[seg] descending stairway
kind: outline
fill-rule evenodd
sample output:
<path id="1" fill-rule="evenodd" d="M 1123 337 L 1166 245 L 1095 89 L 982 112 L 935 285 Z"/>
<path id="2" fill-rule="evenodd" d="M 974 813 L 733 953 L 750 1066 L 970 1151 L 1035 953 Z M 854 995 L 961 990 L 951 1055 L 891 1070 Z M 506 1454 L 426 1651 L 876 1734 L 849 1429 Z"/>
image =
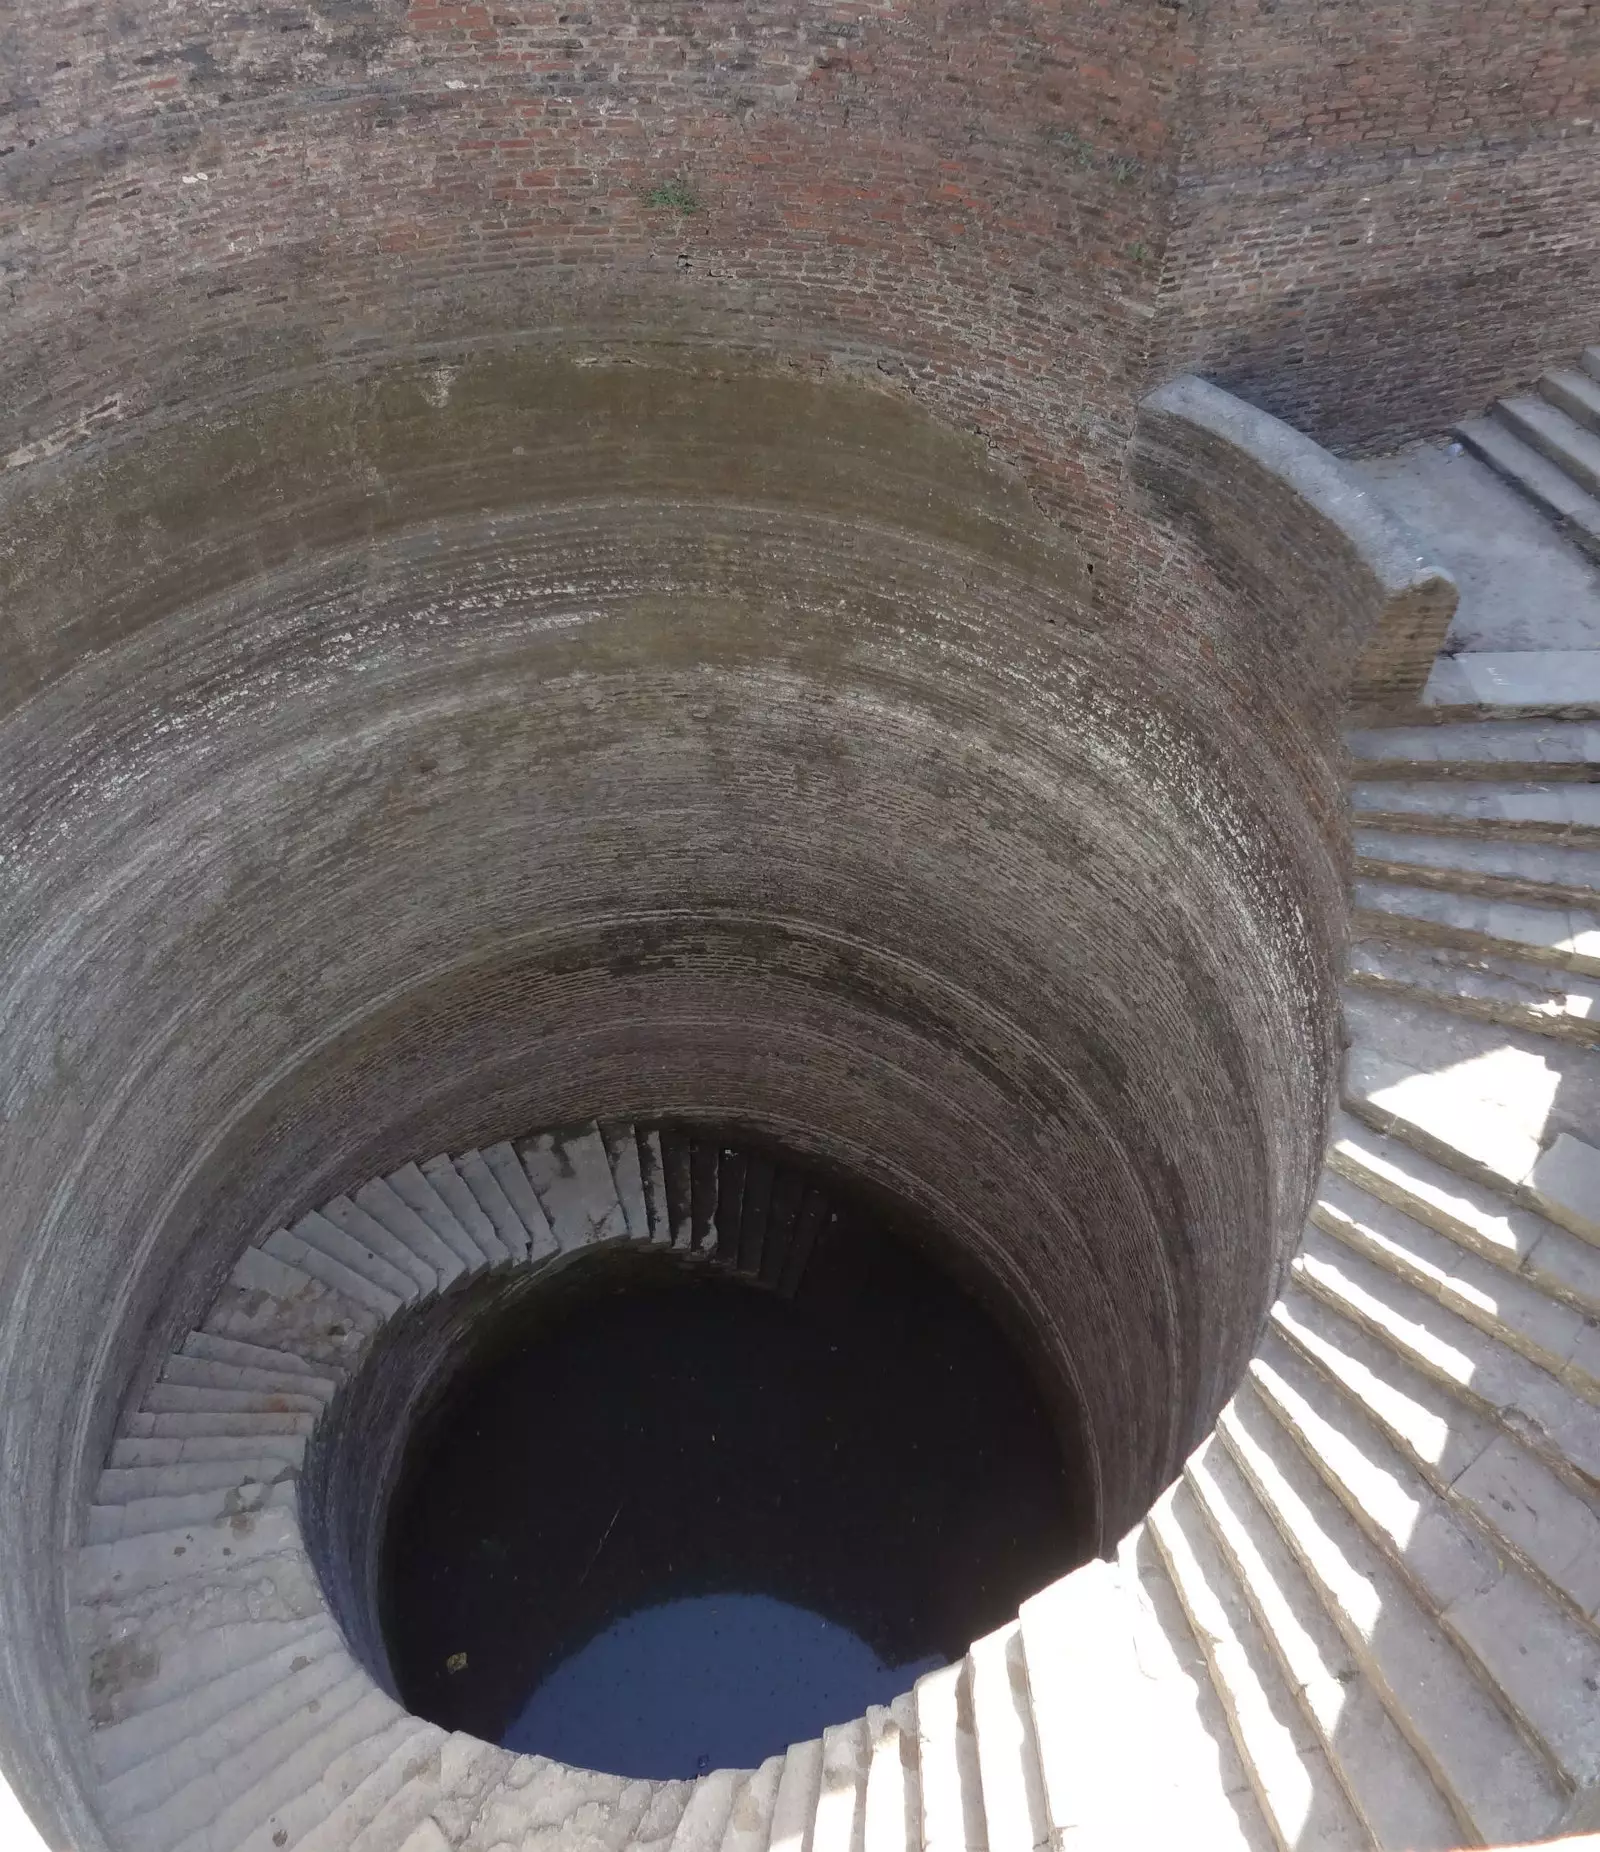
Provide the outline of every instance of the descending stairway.
<path id="1" fill-rule="evenodd" d="M 604 1126 L 405 1167 L 253 1247 L 115 1440 L 76 1567 L 76 1600 L 105 1819 L 113 1845 L 135 1852 L 493 1852 L 551 1846 L 700 1852 L 1030 1852 L 1034 1847 L 1435 1848 L 1544 1840 L 1600 1821 L 1600 731 L 1595 723 L 1477 720 L 1352 734 L 1356 881 L 1344 1094 L 1308 1229 L 1243 1386 L 1177 1483 L 1109 1561 L 1090 1564 L 1025 1602 L 1018 1618 L 904 1697 L 748 1771 L 718 1771 L 694 1783 L 629 1781 L 499 1750 L 408 1716 L 349 1655 L 300 1545 L 294 1483 L 310 1429 L 371 1336 L 396 1310 L 481 1269 L 560 1262 L 594 1242 L 647 1242 L 791 1293 L 833 1206 L 803 1178 L 753 1152 L 648 1127 Z"/>
<path id="2" fill-rule="evenodd" d="M 1456 436 L 1467 448 L 1550 517 L 1572 541 L 1592 555 L 1600 558 L 1600 347 L 1586 348 L 1576 367 L 1546 373 L 1533 392 L 1503 399 L 1486 415 L 1457 426 Z"/>

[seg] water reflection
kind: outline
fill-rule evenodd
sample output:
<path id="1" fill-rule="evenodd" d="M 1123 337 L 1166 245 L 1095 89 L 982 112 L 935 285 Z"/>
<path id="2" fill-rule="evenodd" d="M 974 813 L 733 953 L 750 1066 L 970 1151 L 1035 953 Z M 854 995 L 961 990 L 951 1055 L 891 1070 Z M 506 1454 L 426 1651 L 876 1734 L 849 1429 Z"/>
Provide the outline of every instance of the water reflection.
<path id="1" fill-rule="evenodd" d="M 552 1672 L 506 1729 L 502 1746 L 639 1777 L 687 1779 L 714 1766 L 757 1766 L 777 1746 L 818 1736 L 824 1727 L 875 1704 L 886 1704 L 944 1661 L 933 1654 L 903 1666 L 886 1666 L 868 1644 L 844 1626 L 802 1607 L 762 1594 L 727 1593 L 676 1599 L 623 1617 L 607 1627 Z"/>

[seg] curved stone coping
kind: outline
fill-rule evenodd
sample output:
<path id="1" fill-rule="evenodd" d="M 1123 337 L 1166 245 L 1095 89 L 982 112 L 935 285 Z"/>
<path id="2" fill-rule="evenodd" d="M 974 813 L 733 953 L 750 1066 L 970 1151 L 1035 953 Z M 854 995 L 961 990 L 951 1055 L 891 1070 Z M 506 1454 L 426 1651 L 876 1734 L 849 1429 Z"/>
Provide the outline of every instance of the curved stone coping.
<path id="1" fill-rule="evenodd" d="M 1327 668 L 1337 661 L 1355 662 L 1350 688 L 1353 701 L 1394 703 L 1419 697 L 1459 599 L 1455 581 L 1402 522 L 1382 506 L 1339 459 L 1296 429 L 1201 378 L 1185 375 L 1160 387 L 1142 401 L 1132 457 L 1135 474 L 1166 506 L 1195 529 L 1223 582 L 1252 600 L 1273 625 L 1293 625 L 1301 634 L 1290 643 Z"/>
<path id="2" fill-rule="evenodd" d="M 972 1811 L 974 1686 L 1017 1713 L 1020 1686 L 1006 1666 L 1021 1650 L 1016 1625 L 979 1644 L 973 1660 L 924 1676 L 913 1693 L 772 1758 L 758 1771 L 718 1770 L 696 1782 L 635 1780 L 511 1753 L 408 1714 L 397 1699 L 378 1627 L 373 1569 L 406 1422 L 368 1432 L 344 1414 L 345 1393 L 387 1323 L 493 1274 L 531 1281 L 603 1247 L 649 1247 L 788 1295 L 797 1287 L 819 1232 L 842 1212 L 817 1184 L 747 1191 L 747 1153 L 727 1146 L 691 1176 L 690 1141 L 634 1125 L 589 1126 L 406 1166 L 273 1232 L 242 1255 L 202 1322 L 167 1359 L 139 1409 L 125 1417 L 91 1509 L 74 1576 L 74 1626 L 86 1671 L 101 1814 L 110 1844 L 134 1852 L 423 1852 L 520 1844 L 537 1829 L 588 1847 L 722 1843 L 744 1830 L 752 1847 L 775 1843 L 782 1816 L 811 1843 L 841 1782 L 871 1796 L 880 1837 L 892 1852 L 917 1852 L 929 1806 L 959 1821 Z M 1041 1792 L 1030 1724 L 1013 1716 L 1016 1793 Z M 404 1414 L 407 1394 L 386 1381 L 364 1400 Z M 938 1747 L 925 1799 L 920 1756 Z"/>

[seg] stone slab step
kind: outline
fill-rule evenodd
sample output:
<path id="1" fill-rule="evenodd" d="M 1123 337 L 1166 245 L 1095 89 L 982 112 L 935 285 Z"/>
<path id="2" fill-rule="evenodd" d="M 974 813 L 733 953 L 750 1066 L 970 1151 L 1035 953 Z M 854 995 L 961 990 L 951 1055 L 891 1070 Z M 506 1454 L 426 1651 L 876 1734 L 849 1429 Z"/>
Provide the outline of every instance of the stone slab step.
<path id="1" fill-rule="evenodd" d="M 1344 734 L 1353 777 L 1364 780 L 1459 778 L 1477 781 L 1504 779 L 1539 782 L 1570 780 L 1577 782 L 1600 782 L 1600 726 L 1581 722 L 1504 722 L 1480 721 L 1406 727 L 1353 729 Z"/>
<path id="2" fill-rule="evenodd" d="M 444 1165 L 448 1162 L 494 1230 L 510 1261 L 526 1260 L 530 1250 L 529 1232 L 482 1153 L 471 1149 L 451 1161 L 441 1157 L 430 1159 L 423 1168 L 440 1192 L 445 1193 Z"/>
<path id="3" fill-rule="evenodd" d="M 1311 1212 L 1312 1222 L 1338 1242 L 1416 1288 L 1552 1375 L 1588 1402 L 1600 1404 L 1600 1326 L 1574 1306 L 1562 1302 L 1336 1174 L 1324 1173 Z"/>
<path id="4" fill-rule="evenodd" d="M 759 1276 L 761 1283 L 776 1290 L 784 1276 L 808 1186 L 803 1173 L 784 1168 L 775 1177 L 768 1211 L 766 1232 L 763 1240 Z"/>
<path id="5" fill-rule="evenodd" d="M 716 1175 L 707 1245 L 720 1266 L 732 1268 L 737 1266 L 739 1237 L 743 1211 L 744 1189 L 749 1160 L 747 1152 L 724 1145 L 717 1154 Z"/>
<path id="6" fill-rule="evenodd" d="M 411 1255 L 418 1264 L 418 1277 L 433 1278 L 436 1290 L 446 1289 L 469 1272 L 485 1265 L 481 1256 L 469 1244 L 417 1169 L 412 1190 L 430 1205 L 426 1216 L 389 1181 L 375 1179 L 365 1183 L 356 1193 L 352 1205 L 376 1229 L 383 1229 L 398 1246 L 397 1252 Z M 333 1202 L 323 1208 L 331 1220 L 337 1219 Z M 451 1226 L 454 1239 L 447 1239 L 440 1228 Z M 345 1223 L 354 1232 L 358 1232 L 351 1221 Z M 461 1250 L 465 1244 L 471 1251 L 464 1254 Z"/>
<path id="7" fill-rule="evenodd" d="M 652 1240 L 652 1228 L 645 1194 L 640 1150 L 636 1131 L 632 1123 L 601 1126 L 600 1131 L 608 1159 L 615 1191 L 622 1208 L 629 1239 L 643 1244 Z"/>
<path id="8" fill-rule="evenodd" d="M 721 1838 L 719 1852 L 767 1852 L 771 1832 L 773 1815 L 786 1756 L 779 1754 L 770 1757 L 744 1781 L 735 1799 Z"/>
<path id="9" fill-rule="evenodd" d="M 481 1157 L 497 1184 L 502 1195 L 521 1225 L 527 1245 L 524 1258 L 537 1262 L 561 1251 L 545 1210 L 524 1166 L 510 1142 L 503 1141 L 484 1150 Z"/>
<path id="10" fill-rule="evenodd" d="M 1282 1852 L 1310 1843 L 1337 1852 L 1368 1846 L 1369 1841 L 1331 1767 L 1312 1726 L 1291 1693 L 1242 1592 L 1199 1514 L 1192 1491 L 1181 1482 L 1154 1507 L 1147 1522 L 1205 1658 L 1263 1813 Z"/>
<path id="11" fill-rule="evenodd" d="M 1291 1265 L 1291 1275 L 1304 1289 L 1393 1347 L 1405 1362 L 1427 1375 L 1524 1444 L 1583 1496 L 1592 1497 L 1600 1488 L 1600 1413 L 1552 1376 L 1404 1282 L 1308 1226 L 1302 1247 Z"/>
<path id="12" fill-rule="evenodd" d="M 863 1817 L 862 1852 L 921 1852 L 921 1821 L 920 1770 L 917 1762 L 914 1705 L 869 1708 L 866 1717 L 869 1740 L 869 1761 Z M 757 1848 L 738 1847 L 735 1852 L 767 1852 L 766 1842 Z M 1025 1692 L 1021 1708 L 1027 1709 Z"/>
<path id="13" fill-rule="evenodd" d="M 108 1543 L 82 1546 L 76 1553 L 73 1570 L 75 1598 L 80 1602 L 123 1601 L 136 1593 L 174 1583 L 226 1578 L 240 1570 L 249 1571 L 258 1558 L 275 1555 L 302 1555 L 304 1548 L 294 1512 L 272 1507 L 249 1521 L 248 1528 L 189 1527 L 169 1533 L 146 1533 Z"/>
<path id="14" fill-rule="evenodd" d="M 1114 1560 L 1091 1562 L 1024 1603 L 1019 1614 L 1053 1844 L 1095 1852 L 1123 1852 L 1126 1848 L 1188 1845 L 1262 1852 L 1275 1846 L 1229 1733 L 1218 1698 L 1154 1546 L 1139 1530 L 1124 1541 Z"/>
<path id="15" fill-rule="evenodd" d="M 314 1380 L 317 1393 L 330 1394 L 344 1378 L 345 1371 L 328 1372 L 313 1361 L 283 1349 L 263 1346 L 200 1330 L 192 1330 L 183 1340 L 179 1351 L 185 1356 Z"/>
<path id="16" fill-rule="evenodd" d="M 1552 650 L 1548 651 L 1474 651 L 1436 658 L 1423 698 L 1431 710 L 1442 717 L 1593 718 L 1600 714 L 1600 650 Z"/>
<path id="17" fill-rule="evenodd" d="M 1383 1559 L 1247 1384 L 1219 1421 L 1223 1443 L 1296 1556 L 1368 1679 L 1456 1812 L 1485 1845 L 1537 1838 L 1553 1830 L 1566 1811 L 1567 1793 L 1543 1759 L 1528 1746 L 1456 1647 L 1422 1611 L 1404 1581 Z"/>
<path id="18" fill-rule="evenodd" d="M 751 1279 L 760 1279 L 777 1170 L 771 1160 L 753 1151 L 747 1160 L 737 1240 L 735 1266 L 741 1275 Z"/>
<path id="19" fill-rule="evenodd" d="M 1426 1610 L 1480 1673 L 1521 1733 L 1572 1790 L 1590 1785 L 1600 1774 L 1600 1746 L 1592 1729 L 1592 1691 L 1600 1686 L 1600 1638 L 1489 1548 L 1480 1534 L 1349 1403 L 1280 1345 L 1269 1344 L 1250 1366 L 1256 1392 L 1364 1532 L 1387 1556 Z"/>
<path id="20" fill-rule="evenodd" d="M 1407 830 L 1394 832 L 1364 828 L 1354 831 L 1355 873 L 1373 879 L 1431 886 L 1489 897 L 1592 908 L 1600 904 L 1600 851 L 1452 835 L 1436 837 Z"/>
<path id="21" fill-rule="evenodd" d="M 665 1158 L 659 1128 L 640 1128 L 635 1131 L 641 1182 L 651 1241 L 656 1245 L 670 1247 L 673 1241 L 671 1211 L 666 1187 Z"/>
<path id="22" fill-rule="evenodd" d="M 822 1761 L 818 1800 L 814 1819 L 810 1852 L 853 1852 L 864 1829 L 864 1804 L 869 1755 L 865 1718 L 825 1728 L 822 1739 Z"/>
<path id="23" fill-rule="evenodd" d="M 168 1356 L 161 1365 L 158 1381 L 190 1387 L 230 1389 L 327 1403 L 339 1386 L 335 1379 L 313 1375 L 308 1369 L 291 1370 L 194 1355 L 185 1342 L 185 1348 Z"/>
<path id="24" fill-rule="evenodd" d="M 1565 537 L 1594 557 L 1600 557 L 1600 500 L 1543 451 L 1494 415 L 1463 422 L 1454 429 L 1457 439 L 1472 453 L 1549 517 Z"/>
<path id="25" fill-rule="evenodd" d="M 352 1799 L 360 1803 L 314 1829 L 292 1852 L 402 1852 L 413 1836 L 430 1824 L 447 1850 L 452 1842 L 438 1828 L 441 1820 L 458 1845 L 464 1840 L 485 1799 L 513 1760 L 508 1753 L 474 1738 L 453 1732 L 431 1748 L 423 1746 L 404 1759 L 402 1782 L 369 1815 L 360 1793 Z"/>
<path id="26" fill-rule="evenodd" d="M 341 1195 L 324 1204 L 321 1209 L 291 1225 L 292 1232 L 402 1297 L 432 1294 L 447 1283 L 433 1263 L 364 1207 Z M 386 1210 L 401 1206 L 389 1191 Z M 459 1273 L 459 1264 L 450 1256 L 451 1268 Z M 367 1185 L 366 1192 L 372 1200 L 372 1185 Z"/>
<path id="27" fill-rule="evenodd" d="M 1600 435 L 1600 381 L 1581 369 L 1558 369 L 1545 374 L 1538 382 L 1538 394 L 1568 417 L 1592 433 Z"/>
<path id="28" fill-rule="evenodd" d="M 1542 454 L 1591 496 L 1600 495 L 1600 439 L 1543 396 L 1519 395 L 1499 401 L 1492 415 L 1517 438 Z"/>
<path id="29" fill-rule="evenodd" d="M 144 1497 L 118 1503 L 91 1505 L 85 1515 L 84 1540 L 86 1544 L 106 1544 L 148 1533 L 164 1533 L 191 1526 L 214 1525 L 230 1527 L 255 1519 L 263 1511 L 294 1507 L 296 1498 L 293 1473 L 203 1491 Z"/>
<path id="30" fill-rule="evenodd" d="M 821 1782 L 822 1744 L 818 1738 L 789 1746 L 786 1754 L 773 1809 L 770 1846 L 772 1852 L 809 1852 L 810 1838 Z"/>
<path id="31" fill-rule="evenodd" d="M 720 1769 L 698 1779 L 693 1785 L 671 1840 L 671 1852 L 718 1852 L 739 1793 L 748 1780 L 746 1772 L 735 1769 Z"/>
<path id="32" fill-rule="evenodd" d="M 1600 1146 L 1562 1130 L 1536 1160 L 1528 1185 L 1528 1194 L 1547 1215 L 1588 1242 L 1600 1246 Z M 1590 1115 L 1585 1124 L 1600 1127 L 1600 1117 Z"/>
<path id="33" fill-rule="evenodd" d="M 202 1329 L 210 1335 L 293 1353 L 328 1375 L 344 1374 L 358 1357 L 380 1322 L 377 1313 L 255 1246 L 241 1254 L 228 1279 L 202 1320 Z"/>
<path id="34" fill-rule="evenodd" d="M 972 1670 L 969 1661 L 963 1661 L 922 1676 L 914 1686 L 924 1819 L 924 1852 L 982 1852 L 986 1839 L 981 1769 L 973 1727 Z"/>
<path id="35" fill-rule="evenodd" d="M 693 1153 L 691 1141 L 682 1132 L 662 1132 L 663 1186 L 667 1197 L 673 1246 L 683 1252 L 692 1248 L 694 1233 L 693 1208 Z"/>
<path id="36" fill-rule="evenodd" d="M 541 1204 L 559 1249 L 569 1253 L 596 1243 L 628 1239 L 629 1230 L 624 1207 L 619 1198 L 606 1146 L 596 1125 L 591 1124 L 565 1133 L 545 1133 L 517 1143 L 518 1154 Z"/>
<path id="37" fill-rule="evenodd" d="M 142 1411 L 151 1414 L 303 1414 L 315 1417 L 321 1414 L 324 1404 L 319 1397 L 275 1390 L 228 1388 L 158 1381 L 145 1392 Z"/>
<path id="38" fill-rule="evenodd" d="M 1498 1189 L 1473 1180 L 1342 1112 L 1334 1115 L 1326 1166 L 1366 1191 L 1502 1267 L 1523 1274 L 1547 1294 L 1571 1304 L 1590 1316 L 1600 1316 L 1600 1251 L 1536 1211 L 1512 1202 Z"/>
<path id="39" fill-rule="evenodd" d="M 349 1823 L 351 1837 L 362 1826 L 401 1783 L 405 1774 L 444 1733 L 433 1725 L 403 1713 L 334 1757 L 311 1783 L 279 1805 L 242 1838 L 229 1844 L 229 1852 L 283 1852 L 286 1847 L 299 1847 L 320 1825 L 339 1814 Z"/>
<path id="40" fill-rule="evenodd" d="M 244 1439 L 231 1436 L 200 1436 L 184 1438 L 138 1437 L 124 1434 L 113 1441 L 106 1472 L 162 1469 L 189 1465 L 247 1469 L 258 1463 L 277 1462 L 298 1468 L 304 1457 L 305 1435 L 266 1434 Z"/>
<path id="41" fill-rule="evenodd" d="M 1049 1829 L 1036 1736 L 1027 1691 L 1027 1674 L 1020 1625 L 1014 1622 L 975 1641 L 969 1652 L 973 1731 L 977 1748 L 988 1852 L 1030 1852 L 1049 1843 Z"/>
<path id="42" fill-rule="evenodd" d="M 1357 880 L 1351 897 L 1355 929 L 1376 939 L 1397 937 L 1467 950 L 1491 951 L 1591 976 L 1600 976 L 1600 911 L 1465 895 L 1425 886 Z"/>
<path id="43" fill-rule="evenodd" d="M 1585 347 L 1579 358 L 1579 367 L 1592 378 L 1600 379 L 1600 346 Z"/>
<path id="44" fill-rule="evenodd" d="M 167 1498 L 220 1492 L 250 1484 L 260 1485 L 294 1476 L 295 1464 L 280 1457 L 265 1455 L 252 1458 L 239 1456 L 138 1466 L 108 1466 L 100 1475 L 95 1488 L 95 1505 L 110 1506 L 157 1498 Z"/>
<path id="45" fill-rule="evenodd" d="M 472 1249 L 482 1256 L 481 1264 L 492 1268 L 506 1264 L 515 1257 L 512 1246 L 503 1238 L 494 1220 L 447 1154 L 437 1154 L 418 1166 L 407 1166 L 391 1175 L 390 1184 L 421 1214 L 421 1185 L 444 1207 Z"/>
<path id="46" fill-rule="evenodd" d="M 278 1229 L 259 1244 L 265 1253 L 298 1268 L 384 1320 L 391 1316 L 417 1294 L 414 1285 L 408 1279 L 406 1292 L 397 1292 L 350 1266 L 326 1250 L 322 1243 L 313 1244 L 287 1229 Z"/>
<path id="47" fill-rule="evenodd" d="M 1420 831 L 1593 848 L 1600 845 L 1600 785 L 1570 783 L 1373 780 L 1352 784 L 1350 798 L 1355 823 L 1366 828 Z"/>
<path id="48" fill-rule="evenodd" d="M 1184 1475 L 1196 1506 L 1227 1561 L 1320 1742 L 1324 1754 L 1378 1852 L 1454 1852 L 1464 1828 L 1366 1678 L 1296 1560 L 1224 1447 L 1208 1440 L 1190 1461 Z"/>
<path id="49" fill-rule="evenodd" d="M 183 1440 L 227 1439 L 239 1445 L 265 1435 L 305 1437 L 315 1425 L 317 1415 L 307 1412 L 232 1412 L 202 1410 L 159 1413 L 137 1411 L 124 1418 L 124 1433 L 130 1438 L 167 1438 Z"/>
<path id="50" fill-rule="evenodd" d="M 1356 989 L 1390 995 L 1538 1035 L 1556 1036 L 1585 1047 L 1600 1047 L 1600 980 L 1508 957 L 1400 938 L 1373 936 L 1351 942 L 1345 981 Z M 1386 919 L 1374 929 L 1381 935 L 1389 924 Z M 1353 922 L 1358 931 L 1366 924 L 1358 915 Z"/>

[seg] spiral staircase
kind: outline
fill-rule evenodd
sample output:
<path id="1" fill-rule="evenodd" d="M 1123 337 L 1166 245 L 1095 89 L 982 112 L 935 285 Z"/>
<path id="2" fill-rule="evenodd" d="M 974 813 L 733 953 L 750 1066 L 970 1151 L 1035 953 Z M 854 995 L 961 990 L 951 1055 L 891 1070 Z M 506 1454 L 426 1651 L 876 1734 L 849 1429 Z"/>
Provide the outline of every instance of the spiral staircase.
<path id="1" fill-rule="evenodd" d="M 696 1852 L 1025 1852 L 1035 1847 L 1441 1848 L 1543 1840 L 1600 1825 L 1600 721 L 1475 710 L 1349 733 L 1356 867 L 1343 1095 L 1310 1219 L 1243 1385 L 1177 1482 L 1116 1550 L 1027 1600 L 1015 1620 L 897 1701 L 746 1771 L 720 1770 L 693 1783 L 628 1780 L 503 1751 L 408 1715 L 349 1647 L 305 1552 L 295 1494 L 308 1437 L 377 1332 L 400 1311 L 488 1271 L 559 1267 L 595 1242 L 652 1245 L 782 1290 L 793 1286 L 828 1202 L 768 1164 L 650 1127 L 591 1127 L 404 1167 L 253 1246 L 119 1431 L 75 1569 L 75 1613 L 111 1842 L 132 1852 L 487 1852 L 648 1847 Z"/>

